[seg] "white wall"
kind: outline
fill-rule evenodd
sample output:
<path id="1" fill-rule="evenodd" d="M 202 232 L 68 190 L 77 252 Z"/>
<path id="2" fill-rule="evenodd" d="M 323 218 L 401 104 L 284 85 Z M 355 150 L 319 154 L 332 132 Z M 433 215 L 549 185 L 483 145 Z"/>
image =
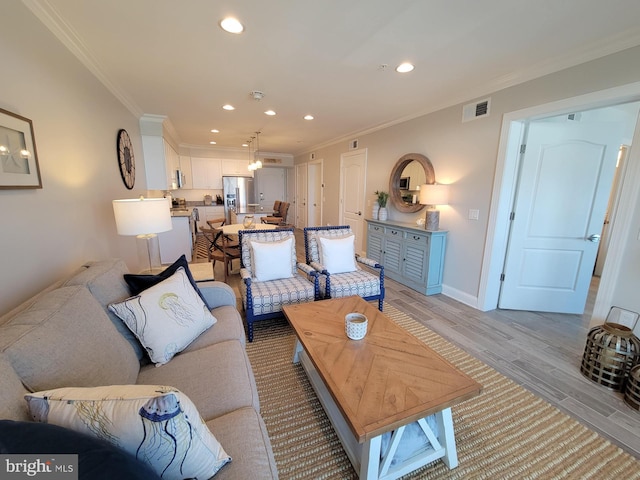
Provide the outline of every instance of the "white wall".
<path id="1" fill-rule="evenodd" d="M 634 48 L 581 65 L 481 97 L 491 96 L 491 112 L 489 116 L 466 123 L 461 123 L 462 105 L 458 105 L 365 135 L 354 135 L 359 141 L 359 147 L 368 149 L 367 200 L 373 200 L 374 190 L 388 190 L 388 179 L 395 162 L 404 154 L 414 152 L 426 155 L 433 164 L 437 182 L 451 183 L 450 205 L 441 208 L 440 228 L 449 230 L 444 276 L 445 292 L 468 303 L 478 297 L 482 259 L 487 232 L 488 217 L 502 123 L 502 116 L 506 113 L 529 107 L 633 82 L 640 80 L 640 48 Z M 339 208 L 339 170 L 340 154 L 348 151 L 348 140 L 337 144 L 313 150 L 318 158 L 325 159 L 325 223 L 337 223 Z M 390 206 L 390 219 L 413 222 L 425 213 L 401 214 Z M 636 287 L 640 286 L 640 269 L 636 263 L 634 272 L 624 273 L 625 279 Z M 636 259 L 640 259 L 640 242 L 635 240 L 628 246 Z M 468 209 L 480 210 L 480 220 L 468 220 Z M 305 162 L 309 155 L 305 152 L 295 158 L 296 164 Z M 638 224 L 634 234 L 638 235 L 640 220 L 637 215 Z"/>
<path id="2" fill-rule="evenodd" d="M 58 41 L 21 2 L 3 2 L 2 13 L 3 25 L 0 31 L 0 55 L 4 71 L 0 78 L 0 107 L 31 119 L 33 123 L 43 188 L 32 190 L 0 190 L 0 250 L 1 254 L 0 289 L 0 313 L 5 312 L 63 275 L 76 269 L 85 261 L 113 257 L 125 258 L 130 268 L 137 268 L 137 252 L 134 238 L 117 236 L 111 203 L 115 198 L 132 198 L 145 192 L 146 188 L 138 121 Z M 133 191 L 127 190 L 120 177 L 116 153 L 116 134 L 121 127 L 127 129 L 132 138 L 136 160 L 136 184 Z"/>

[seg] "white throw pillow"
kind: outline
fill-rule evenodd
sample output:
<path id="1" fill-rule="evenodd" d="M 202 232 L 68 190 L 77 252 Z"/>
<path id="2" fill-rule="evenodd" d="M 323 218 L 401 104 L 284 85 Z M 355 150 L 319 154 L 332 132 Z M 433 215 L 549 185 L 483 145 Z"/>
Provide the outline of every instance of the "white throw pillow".
<path id="1" fill-rule="evenodd" d="M 153 362 L 158 366 L 168 362 L 203 332 L 212 326 L 217 321 L 191 284 L 184 268 L 180 267 L 167 279 L 120 303 L 109 305 L 109 309 L 119 317 L 136 336 L 145 348 Z"/>
<path id="2" fill-rule="evenodd" d="M 115 385 L 90 388 L 71 387 L 33 393 L 25 395 L 30 415 L 35 421 L 57 425 L 102 439 L 128 452 L 149 465 L 163 478 L 181 480 L 187 478 L 209 478 L 231 459 L 202 420 L 195 406 L 185 394 L 172 387 L 151 385 Z"/>
<path id="3" fill-rule="evenodd" d="M 292 259 L 294 244 L 294 238 L 290 237 L 284 240 L 273 242 L 250 241 L 253 276 L 258 281 L 266 281 L 293 277 Z"/>
<path id="4" fill-rule="evenodd" d="M 318 243 L 320 247 L 320 255 L 321 263 L 330 274 L 350 272 L 357 270 L 355 259 L 355 236 L 354 234 L 336 238 L 326 237 L 318 235 Z"/>

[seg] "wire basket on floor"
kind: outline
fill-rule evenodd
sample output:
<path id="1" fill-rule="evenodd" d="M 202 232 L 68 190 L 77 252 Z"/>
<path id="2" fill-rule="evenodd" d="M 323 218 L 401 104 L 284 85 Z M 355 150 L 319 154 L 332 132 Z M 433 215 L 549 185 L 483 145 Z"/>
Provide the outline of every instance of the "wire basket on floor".
<path id="1" fill-rule="evenodd" d="M 626 385 L 624 399 L 625 403 L 635 410 L 640 410 L 640 364 L 633 367 L 629 373 Z"/>
<path id="2" fill-rule="evenodd" d="M 605 322 L 604 324 L 591 329 L 588 334 L 580 371 L 588 378 L 606 387 L 614 390 L 623 391 L 626 379 L 632 367 L 640 361 L 640 340 L 633 334 L 633 330 L 627 326 L 614 323 Z"/>

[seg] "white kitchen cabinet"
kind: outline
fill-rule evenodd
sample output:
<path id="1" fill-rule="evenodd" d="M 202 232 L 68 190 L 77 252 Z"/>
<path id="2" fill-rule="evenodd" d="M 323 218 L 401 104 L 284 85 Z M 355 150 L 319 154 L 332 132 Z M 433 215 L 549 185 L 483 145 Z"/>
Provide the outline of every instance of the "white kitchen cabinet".
<path id="1" fill-rule="evenodd" d="M 191 156 L 180 155 L 180 162 L 179 166 L 182 177 L 182 189 L 193 189 L 192 176 Z"/>
<path id="2" fill-rule="evenodd" d="M 227 176 L 253 176 L 253 172 L 248 169 L 249 164 L 249 160 L 236 160 L 224 159 L 221 161 L 222 171 L 222 175 Z"/>
<path id="3" fill-rule="evenodd" d="M 170 190 L 179 188 L 178 185 L 177 175 L 181 170 L 181 161 L 180 157 L 174 148 L 161 137 L 153 135 L 142 135 L 143 148 L 146 178 L 147 182 L 147 189 L 152 190 Z"/>
<path id="4" fill-rule="evenodd" d="M 214 189 L 219 190 L 223 190 L 222 177 L 221 161 L 217 159 L 201 157 L 191 157 L 192 189 L 205 189 L 209 190 Z"/>
<path id="5" fill-rule="evenodd" d="M 172 219 L 172 230 L 158 234 L 161 260 L 162 264 L 170 264 L 176 261 L 180 256 L 184 254 L 188 262 L 191 262 L 193 257 L 193 246 L 192 235 L 190 229 L 190 216 L 174 216 Z"/>

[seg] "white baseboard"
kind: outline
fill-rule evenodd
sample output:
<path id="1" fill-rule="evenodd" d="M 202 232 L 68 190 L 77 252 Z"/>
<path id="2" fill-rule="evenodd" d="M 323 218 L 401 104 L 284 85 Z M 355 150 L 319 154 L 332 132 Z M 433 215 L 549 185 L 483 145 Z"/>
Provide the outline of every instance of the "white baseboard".
<path id="1" fill-rule="evenodd" d="M 480 310 L 478 307 L 478 297 L 474 296 L 443 284 L 443 288 L 442 292 L 443 294 L 475 309 Z"/>

